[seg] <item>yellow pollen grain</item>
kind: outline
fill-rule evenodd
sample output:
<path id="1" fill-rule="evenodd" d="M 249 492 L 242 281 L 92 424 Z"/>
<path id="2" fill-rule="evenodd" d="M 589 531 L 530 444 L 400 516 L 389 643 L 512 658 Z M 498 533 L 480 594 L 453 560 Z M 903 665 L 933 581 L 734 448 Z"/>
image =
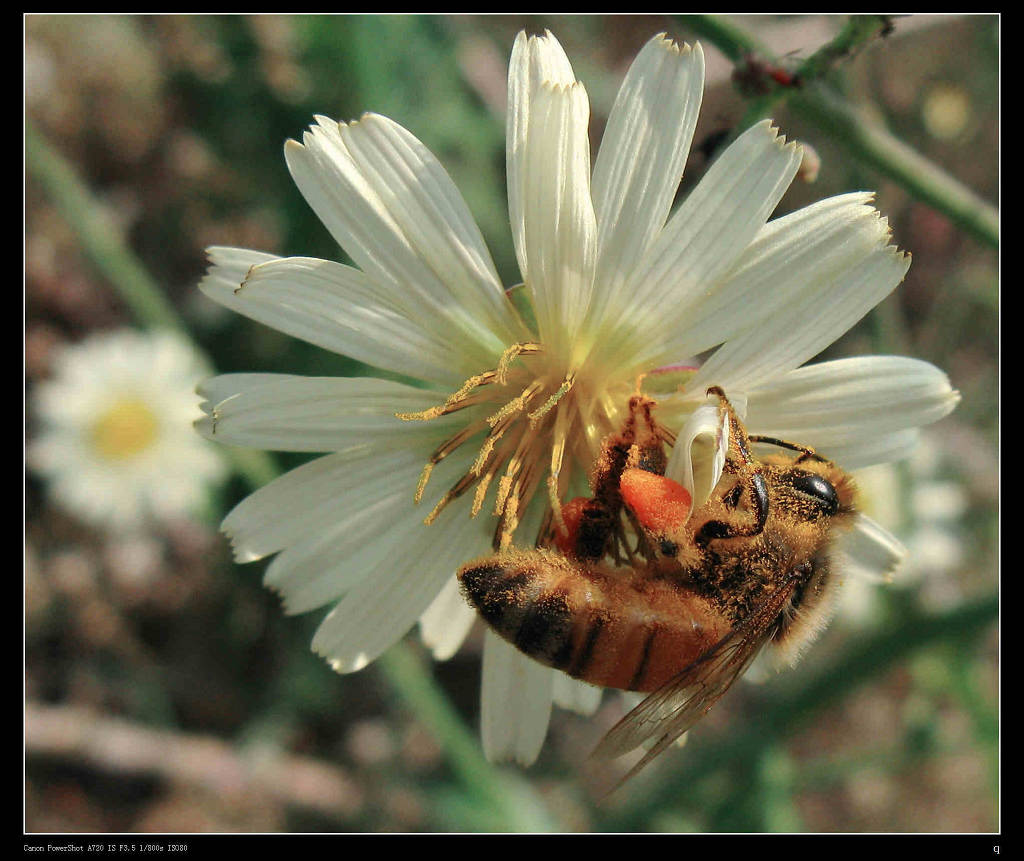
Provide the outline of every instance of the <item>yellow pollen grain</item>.
<path id="1" fill-rule="evenodd" d="M 158 436 L 159 426 L 157 418 L 150 407 L 143 400 L 133 397 L 126 397 L 116 402 L 103 413 L 92 425 L 90 435 L 93 446 L 100 455 L 111 460 L 125 460 L 134 457 L 152 446 Z"/>

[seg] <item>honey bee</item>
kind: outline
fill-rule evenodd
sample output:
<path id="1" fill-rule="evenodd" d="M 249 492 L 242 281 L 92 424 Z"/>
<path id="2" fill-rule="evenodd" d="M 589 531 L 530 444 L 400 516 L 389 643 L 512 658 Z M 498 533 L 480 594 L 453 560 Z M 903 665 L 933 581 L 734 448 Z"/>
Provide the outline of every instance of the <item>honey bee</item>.
<path id="1" fill-rule="evenodd" d="M 723 474 L 708 500 L 692 511 L 689 492 L 664 474 L 667 462 L 665 445 L 675 440 L 653 417 L 655 402 L 640 395 L 631 398 L 625 426 L 605 440 L 591 478 L 592 497 L 574 499 L 562 507 L 563 530 L 549 524 L 535 550 L 512 549 L 465 565 L 458 574 L 464 594 L 495 632 L 533 659 L 590 684 L 650 694 L 603 737 L 593 754 L 616 757 L 654 739 L 654 743 L 621 782 L 630 778 L 696 723 L 747 669 L 765 645 L 792 662 L 828 621 L 835 578 L 831 559 L 833 538 L 855 518 L 854 482 L 840 468 L 805 446 L 747 433 L 720 387 L 707 390 L 718 397 L 729 436 Z M 759 458 L 751 451 L 754 442 L 782 450 Z"/>

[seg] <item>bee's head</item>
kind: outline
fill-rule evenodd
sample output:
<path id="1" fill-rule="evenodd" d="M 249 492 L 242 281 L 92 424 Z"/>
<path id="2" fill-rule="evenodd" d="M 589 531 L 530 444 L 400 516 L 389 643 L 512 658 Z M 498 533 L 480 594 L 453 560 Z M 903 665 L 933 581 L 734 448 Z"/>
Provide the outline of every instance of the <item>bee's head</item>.
<path id="1" fill-rule="evenodd" d="M 765 460 L 771 471 L 772 505 L 775 510 L 784 510 L 793 520 L 805 522 L 832 521 L 838 524 L 847 519 L 856 509 L 856 491 L 851 477 L 830 461 L 810 458 L 793 460 L 772 457 Z"/>
<path id="2" fill-rule="evenodd" d="M 832 616 L 839 580 L 832 558 L 836 534 L 852 526 L 856 513 L 856 489 L 850 476 L 830 461 L 813 457 L 791 459 L 773 456 L 765 460 L 771 473 L 772 499 L 772 515 L 785 533 L 803 574 L 783 618 L 783 622 L 773 640 L 776 661 L 792 665 L 827 624 Z"/>

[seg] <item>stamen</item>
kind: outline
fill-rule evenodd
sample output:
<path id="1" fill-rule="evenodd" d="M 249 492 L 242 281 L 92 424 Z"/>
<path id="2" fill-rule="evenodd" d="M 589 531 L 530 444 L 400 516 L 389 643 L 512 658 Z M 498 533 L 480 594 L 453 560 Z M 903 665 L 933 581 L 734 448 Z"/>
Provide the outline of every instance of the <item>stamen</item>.
<path id="1" fill-rule="evenodd" d="M 576 375 L 574 371 L 567 374 L 558 390 L 549 397 L 547 401 L 537 410 L 529 414 L 528 417 L 532 427 L 536 427 L 540 419 L 550 411 L 572 387 Z"/>
<path id="2" fill-rule="evenodd" d="M 548 495 L 553 519 L 560 533 L 566 534 L 567 530 L 562 513 L 558 483 L 564 456 L 567 436 L 568 412 L 560 409 L 556 415 L 555 423 L 552 434 L 552 444 L 550 470 L 547 482 Z"/>
<path id="3" fill-rule="evenodd" d="M 492 467 L 481 477 L 476 489 L 470 515 L 472 519 L 477 516 L 482 508 L 487 490 L 497 470 L 500 459 L 496 459 Z"/>
<path id="4" fill-rule="evenodd" d="M 551 520 L 552 518 L 558 531 L 562 535 L 568 535 L 568 530 L 563 517 L 558 486 L 558 476 L 554 473 L 550 473 L 546 481 L 549 499 Z"/>
<path id="5" fill-rule="evenodd" d="M 488 385 L 492 383 L 498 378 L 496 371 L 491 370 L 469 378 L 458 391 L 448 398 L 446 402 L 446 407 L 450 406 L 459 402 L 469 395 L 470 392 L 482 385 Z"/>
<path id="6" fill-rule="evenodd" d="M 534 381 L 522 391 L 520 395 L 512 399 L 486 420 L 492 427 L 511 413 L 517 413 L 523 411 L 529 402 L 542 389 L 542 384 L 538 381 Z"/>
<path id="7" fill-rule="evenodd" d="M 504 420 L 498 426 L 494 427 L 484 440 L 477 458 L 471 470 L 473 474 L 480 475 L 483 471 L 486 463 L 491 454 L 495 444 L 499 441 L 508 429 L 514 422 L 514 416 L 506 416 Z"/>
<path id="8" fill-rule="evenodd" d="M 492 542 L 492 546 L 499 552 L 506 550 L 511 543 L 514 532 L 518 524 L 518 512 L 521 483 L 517 480 L 510 480 L 506 502 L 502 509 Z"/>
<path id="9" fill-rule="evenodd" d="M 419 412 L 409 413 L 395 413 L 396 417 L 404 421 L 427 421 L 450 414 L 486 401 L 486 397 L 469 397 L 465 386 L 447 399 L 443 405 L 435 406 Z M 485 385 L 494 380 L 476 383 L 478 385 Z M 488 375 L 482 374 L 473 379 L 478 380 Z M 494 374 L 493 370 L 487 374 Z"/>
<path id="10" fill-rule="evenodd" d="M 525 458 L 525 452 L 529 445 L 529 441 L 524 433 L 515 451 L 509 459 L 505 472 L 499 482 L 494 512 L 495 516 L 502 516 L 516 476 L 523 465 Z"/>
<path id="11" fill-rule="evenodd" d="M 532 342 L 515 344 L 508 348 L 503 354 L 496 369 L 498 384 L 505 385 L 507 378 L 507 374 L 509 367 L 514 360 L 520 356 L 525 355 L 534 355 L 543 351 L 542 345 Z"/>
<path id="12" fill-rule="evenodd" d="M 423 493 L 426 487 L 435 464 L 428 460 L 421 473 L 414 496 L 414 505 L 418 505 L 422 498 Z"/>
<path id="13" fill-rule="evenodd" d="M 513 536 L 520 523 L 520 515 L 521 503 L 523 499 L 529 500 L 532 496 L 536 485 L 534 461 L 527 461 L 527 467 L 519 477 L 512 482 L 511 490 L 495 533 L 495 541 L 499 552 L 506 550 L 511 543 Z"/>
<path id="14" fill-rule="evenodd" d="M 462 445 L 471 436 L 483 428 L 484 422 L 479 421 L 468 425 L 453 436 L 441 444 L 431 455 L 421 474 L 414 497 L 414 504 L 418 504 L 420 501 L 434 466 Z"/>
<path id="15" fill-rule="evenodd" d="M 395 414 L 402 421 L 427 421 L 470 407 L 477 407 L 464 427 L 437 447 L 423 468 L 413 498 L 420 504 L 436 465 L 483 431 L 477 454 L 467 472 L 439 499 L 423 522 L 431 525 L 450 503 L 475 486 L 470 515 L 475 518 L 484 506 L 489 489 L 498 475 L 493 514 L 499 519 L 492 542 L 497 550 L 510 546 L 524 511 L 544 477 L 549 504 L 545 516 L 545 529 L 557 528 L 563 534 L 566 530 L 560 495 L 566 491 L 561 475 L 573 428 L 577 427 L 588 437 L 603 438 L 612 415 L 603 414 L 599 405 L 610 396 L 598 386 L 597 399 L 583 416 L 566 397 L 578 381 L 576 370 L 566 373 L 557 389 L 552 390 L 553 379 L 542 369 L 532 369 L 531 364 L 514 368 L 514 362 L 545 352 L 540 343 L 526 342 L 510 345 L 500 356 L 494 369 L 472 376 L 440 404 L 421 411 Z M 485 410 L 492 411 L 486 418 L 478 418 Z M 554 411 L 553 421 L 548 422 L 548 414 Z"/>
<path id="16" fill-rule="evenodd" d="M 501 516 L 503 512 L 508 495 L 511 489 L 513 478 L 509 473 L 511 467 L 511 463 L 499 481 L 495 502 L 494 515 Z"/>
<path id="17" fill-rule="evenodd" d="M 476 388 L 498 382 L 501 386 L 506 384 L 509 367 L 516 358 L 523 355 L 532 355 L 542 352 L 542 345 L 531 342 L 525 342 L 512 345 L 504 351 L 499 360 L 497 368 L 468 378 L 460 389 L 447 398 L 444 404 L 413 413 L 396 413 L 397 418 L 407 421 L 428 421 L 480 402 L 479 400 L 470 401 L 469 396 Z"/>
<path id="18" fill-rule="evenodd" d="M 517 485 L 513 496 L 514 506 L 507 506 L 495 534 L 498 539 L 498 552 L 503 552 L 507 550 L 511 543 L 515 531 L 519 524 L 518 512 L 519 494 L 519 489 Z M 510 510 L 514 513 L 509 514 Z"/>
<path id="19" fill-rule="evenodd" d="M 474 475 L 468 472 L 450 489 L 445 494 L 430 513 L 423 521 L 425 525 L 430 525 L 449 503 L 460 497 L 478 478 Z"/>

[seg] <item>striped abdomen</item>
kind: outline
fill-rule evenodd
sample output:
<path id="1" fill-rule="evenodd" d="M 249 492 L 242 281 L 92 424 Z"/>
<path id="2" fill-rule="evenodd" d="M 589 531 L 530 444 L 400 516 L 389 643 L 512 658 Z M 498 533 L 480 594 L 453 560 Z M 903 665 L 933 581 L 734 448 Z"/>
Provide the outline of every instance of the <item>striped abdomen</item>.
<path id="1" fill-rule="evenodd" d="M 594 685 L 647 692 L 659 688 L 727 634 L 730 626 L 701 596 L 663 581 L 652 580 L 629 568 L 611 569 L 600 566 L 578 566 L 559 554 L 543 550 L 531 552 L 509 552 L 472 563 L 458 573 L 467 597 L 496 632 L 533 659 Z"/>

